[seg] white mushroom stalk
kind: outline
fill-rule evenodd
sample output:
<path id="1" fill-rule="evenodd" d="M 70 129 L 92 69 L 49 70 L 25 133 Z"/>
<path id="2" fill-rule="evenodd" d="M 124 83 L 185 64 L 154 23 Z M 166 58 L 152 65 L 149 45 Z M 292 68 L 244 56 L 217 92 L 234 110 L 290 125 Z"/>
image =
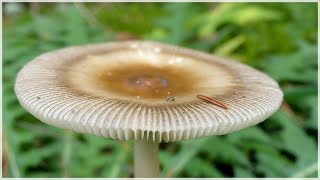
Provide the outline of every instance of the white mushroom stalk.
<path id="1" fill-rule="evenodd" d="M 140 41 L 129 41 L 127 42 L 117 42 L 71 47 L 50 52 L 41 55 L 30 62 L 20 71 L 16 79 L 15 92 L 22 106 L 41 121 L 54 126 L 79 132 L 121 140 L 135 140 L 135 157 L 135 170 L 136 176 L 147 177 L 153 177 L 159 174 L 157 154 L 159 142 L 170 142 L 214 135 L 222 135 L 255 125 L 266 119 L 280 107 L 284 95 L 276 82 L 266 75 L 250 67 L 231 60 L 221 58 L 197 51 L 159 43 Z M 149 169 L 150 173 L 143 173 L 142 169 Z M 154 167 L 151 162 L 155 162 Z"/>
<path id="2" fill-rule="evenodd" d="M 159 143 L 158 142 L 143 140 L 137 140 L 136 142 L 135 140 L 134 151 L 134 173 L 135 177 L 148 177 L 146 178 L 155 177 L 159 177 L 160 173 L 160 168 L 158 156 Z"/>

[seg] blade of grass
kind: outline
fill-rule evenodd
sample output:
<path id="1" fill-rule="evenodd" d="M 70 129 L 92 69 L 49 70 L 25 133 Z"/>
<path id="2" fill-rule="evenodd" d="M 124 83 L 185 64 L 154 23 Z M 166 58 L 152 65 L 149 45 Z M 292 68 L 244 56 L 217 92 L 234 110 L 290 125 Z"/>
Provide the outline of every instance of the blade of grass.
<path id="1" fill-rule="evenodd" d="M 209 138 L 199 138 L 201 139 L 189 140 L 191 141 L 182 142 L 182 146 L 181 149 L 175 157 L 171 160 L 169 164 L 165 164 L 161 173 L 160 177 L 167 177 L 165 178 L 172 177 L 178 175 L 190 160 L 191 159 L 196 155 L 203 145 L 205 145 Z"/>
<path id="2" fill-rule="evenodd" d="M 72 144 L 73 132 L 68 130 L 65 130 L 64 135 L 64 148 L 62 156 L 62 176 L 65 177 L 69 177 L 68 165 L 69 165 L 71 158 Z"/>
<path id="3" fill-rule="evenodd" d="M 245 41 L 246 40 L 244 35 L 239 35 L 235 37 L 224 43 L 220 45 L 220 47 L 215 50 L 214 53 L 218 55 L 225 56 L 229 55 L 242 45 Z"/>

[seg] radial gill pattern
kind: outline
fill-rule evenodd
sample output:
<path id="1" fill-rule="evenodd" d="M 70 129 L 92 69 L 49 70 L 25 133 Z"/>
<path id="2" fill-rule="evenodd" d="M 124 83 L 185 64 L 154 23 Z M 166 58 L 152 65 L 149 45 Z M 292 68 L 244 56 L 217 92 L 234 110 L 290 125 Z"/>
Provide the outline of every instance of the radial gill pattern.
<path id="1" fill-rule="evenodd" d="M 278 109 L 281 104 L 283 95 L 277 83 L 266 75 L 252 68 L 234 61 L 221 58 L 193 50 L 153 42 L 137 41 L 129 41 L 70 47 L 42 54 L 24 66 L 17 76 L 15 87 L 15 92 L 22 106 L 29 112 L 43 122 L 54 126 L 103 137 L 124 140 L 137 139 L 146 139 L 159 142 L 177 141 L 213 135 L 221 135 L 252 126 L 266 119 Z M 224 106 L 211 103 L 203 97 L 208 97 Z"/>

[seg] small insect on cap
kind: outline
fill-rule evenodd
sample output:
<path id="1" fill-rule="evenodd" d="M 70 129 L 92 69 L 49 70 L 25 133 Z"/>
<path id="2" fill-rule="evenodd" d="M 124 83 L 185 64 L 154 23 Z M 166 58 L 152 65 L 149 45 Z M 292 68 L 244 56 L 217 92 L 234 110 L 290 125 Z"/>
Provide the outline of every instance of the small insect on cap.
<path id="1" fill-rule="evenodd" d="M 42 54 L 23 67 L 16 78 L 15 91 L 22 106 L 33 115 L 45 123 L 62 128 L 109 138 L 124 140 L 137 139 L 146 139 L 159 142 L 175 141 L 213 135 L 221 135 L 254 125 L 266 119 L 278 109 L 282 101 L 283 95 L 277 83 L 266 75 L 250 67 L 231 60 L 224 59 L 200 52 L 169 45 L 152 42 L 138 41 L 130 41 L 71 47 Z"/>

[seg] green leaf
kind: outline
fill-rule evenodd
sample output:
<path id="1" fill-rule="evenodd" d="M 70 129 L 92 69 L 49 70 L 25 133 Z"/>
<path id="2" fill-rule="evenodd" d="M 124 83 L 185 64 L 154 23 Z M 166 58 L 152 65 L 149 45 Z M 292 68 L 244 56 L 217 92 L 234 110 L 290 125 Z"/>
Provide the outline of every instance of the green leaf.
<path id="1" fill-rule="evenodd" d="M 212 164 L 204 159 L 203 159 L 196 157 L 194 158 L 193 158 L 187 163 L 185 168 L 184 171 L 185 172 L 191 176 L 189 177 L 212 177 L 210 178 L 219 177 L 223 177 L 223 174 L 218 171 Z"/>
<path id="2" fill-rule="evenodd" d="M 311 164 L 315 162 L 317 158 L 314 156 L 317 156 L 317 147 L 315 142 L 310 138 L 308 136 L 297 124 L 295 124 L 293 120 L 288 115 L 281 111 L 280 111 L 274 115 L 274 119 L 275 118 L 281 119 L 280 123 L 282 124 L 284 128 L 282 134 L 281 132 L 282 143 L 284 144 L 284 148 L 291 152 L 297 157 L 297 161 L 296 168 L 302 168 Z"/>
<path id="3" fill-rule="evenodd" d="M 257 157 L 258 165 L 256 166 L 257 170 L 262 172 L 268 177 L 285 177 L 290 176 L 291 173 L 289 167 L 290 169 L 291 164 L 283 157 L 277 152 L 275 151 L 271 152 L 262 151 L 258 152 L 257 153 Z"/>
<path id="4" fill-rule="evenodd" d="M 303 82 L 317 84 L 317 45 L 303 45 L 298 51 L 289 55 L 279 55 L 270 57 L 265 61 L 264 66 L 265 71 L 278 81 L 281 82 L 290 81 L 299 82 Z"/>

